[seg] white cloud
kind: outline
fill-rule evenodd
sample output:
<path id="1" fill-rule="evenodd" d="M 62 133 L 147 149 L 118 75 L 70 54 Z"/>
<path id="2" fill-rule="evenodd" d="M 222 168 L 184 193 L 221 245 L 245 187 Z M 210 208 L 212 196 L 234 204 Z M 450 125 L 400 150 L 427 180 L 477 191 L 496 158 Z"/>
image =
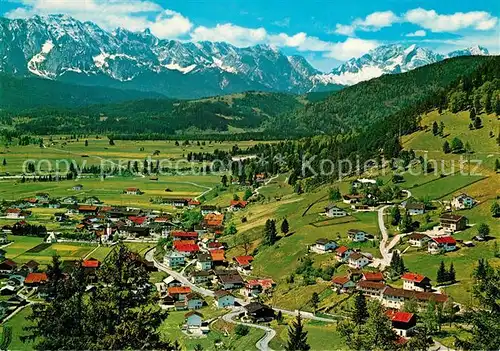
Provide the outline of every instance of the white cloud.
<path id="1" fill-rule="evenodd" d="M 417 30 L 417 31 L 410 33 L 408 33 L 404 36 L 409 37 L 425 37 L 427 33 L 426 32 L 425 30 Z"/>
<path id="2" fill-rule="evenodd" d="M 348 38 L 343 42 L 336 43 L 331 47 L 329 52 L 324 56 L 341 60 L 347 60 L 354 57 L 358 57 L 379 46 L 379 44 L 377 41 L 358 39 L 360 38 Z"/>
<path id="3" fill-rule="evenodd" d="M 97 0 L 20 0 L 21 6 L 5 14 L 6 17 L 13 18 L 21 18 L 30 17 L 34 15 L 44 15 L 57 13 L 61 13 L 69 15 L 81 21 L 91 21 L 108 30 L 112 30 L 118 27 L 122 27 L 134 31 L 138 31 L 150 28 L 153 33 L 161 38 L 175 38 L 183 35 L 189 32 L 193 26 L 189 19 L 174 11 L 162 8 L 160 5 L 151 1 L 133 0 L 115 0 L 111 1 Z M 148 18 L 154 18 L 152 21 Z"/>
<path id="4" fill-rule="evenodd" d="M 433 32 L 455 32 L 463 29 L 470 28 L 481 31 L 490 30 L 496 27 L 499 19 L 484 11 L 458 12 L 449 15 L 439 14 L 434 10 L 428 10 L 420 8 L 415 8 L 399 16 L 390 11 L 382 11 L 369 14 L 365 19 L 359 18 L 355 19 L 351 24 L 336 24 L 335 33 L 340 35 L 353 36 L 356 31 L 376 31 L 382 28 L 391 26 L 395 23 L 401 23 L 406 22 L 415 24 L 425 29 L 431 30 Z"/>
<path id="5" fill-rule="evenodd" d="M 391 26 L 393 23 L 397 22 L 401 19 L 391 11 L 382 11 L 369 14 L 365 19 L 357 18 L 349 25 L 337 24 L 336 26 L 335 33 L 343 35 L 352 36 L 356 30 L 369 31 L 377 31 L 382 28 Z"/>
<path id="6" fill-rule="evenodd" d="M 449 15 L 438 14 L 435 10 L 427 10 L 420 8 L 419 8 L 408 11 L 405 15 L 405 20 L 411 23 L 419 25 L 434 32 L 453 32 L 468 28 L 472 28 L 478 30 L 489 30 L 495 28 L 498 21 L 498 19 L 487 12 L 481 11 L 474 11 L 465 13 L 459 12 Z"/>

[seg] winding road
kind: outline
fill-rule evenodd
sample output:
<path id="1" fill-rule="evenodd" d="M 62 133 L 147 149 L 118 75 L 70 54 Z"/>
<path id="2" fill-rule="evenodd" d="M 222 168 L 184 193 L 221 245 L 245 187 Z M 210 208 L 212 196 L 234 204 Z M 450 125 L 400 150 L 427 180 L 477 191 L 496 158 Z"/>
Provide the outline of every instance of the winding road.
<path id="1" fill-rule="evenodd" d="M 265 351 L 269 350 L 269 342 L 273 339 L 276 334 L 276 332 L 271 328 L 257 324 L 246 323 L 234 321 L 234 317 L 242 312 L 242 307 L 249 303 L 244 300 L 236 297 L 235 300 L 241 307 L 238 308 L 227 314 L 222 317 L 225 321 L 232 323 L 241 324 L 266 331 L 265 336 L 257 342 L 256 347 L 260 350 Z M 157 261 L 154 257 L 155 248 L 151 248 L 145 255 L 145 259 L 154 263 L 155 267 L 164 272 L 167 273 L 184 285 L 190 287 L 192 291 L 194 291 L 204 296 L 214 297 L 214 291 L 203 288 L 193 283 L 181 273 L 172 270 L 164 264 Z M 332 323 L 336 322 L 335 320 L 316 316 L 311 313 L 301 311 L 300 314 L 305 319 L 310 319 L 323 322 Z M 293 316 L 298 316 L 299 311 L 293 311 L 276 308 L 271 306 L 276 312 Z M 335 315 L 334 317 L 343 317 L 341 316 Z"/>

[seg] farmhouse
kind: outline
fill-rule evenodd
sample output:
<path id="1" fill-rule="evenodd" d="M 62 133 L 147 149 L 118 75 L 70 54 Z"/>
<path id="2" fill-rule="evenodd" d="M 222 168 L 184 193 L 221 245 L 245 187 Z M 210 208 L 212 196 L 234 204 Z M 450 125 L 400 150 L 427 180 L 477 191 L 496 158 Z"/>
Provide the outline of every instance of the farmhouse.
<path id="1" fill-rule="evenodd" d="M 391 321 L 392 325 L 392 329 L 395 331 L 398 336 L 404 337 L 408 337 L 412 335 L 416 327 L 416 315 L 412 313 L 392 310 L 385 311 L 387 316 Z"/>
<path id="2" fill-rule="evenodd" d="M 432 287 L 429 278 L 420 274 L 407 272 L 403 274 L 401 278 L 403 281 L 403 289 L 407 290 L 420 291 L 430 291 Z"/>
<path id="3" fill-rule="evenodd" d="M 428 244 L 428 252 L 432 254 L 438 254 L 438 253 L 454 251 L 456 250 L 456 241 L 453 237 L 449 236 L 441 236 L 443 237 L 438 237 L 432 238 L 432 239 Z"/>
<path id="4" fill-rule="evenodd" d="M 216 212 L 217 210 L 216 206 L 212 205 L 203 205 L 200 207 L 200 211 L 203 216 L 205 216 L 212 213 Z"/>
<path id="5" fill-rule="evenodd" d="M 165 254 L 163 261 L 167 266 L 172 268 L 184 265 L 185 261 L 185 256 L 179 252 L 173 251 Z"/>
<path id="6" fill-rule="evenodd" d="M 203 306 L 204 301 L 200 294 L 199 294 L 195 292 L 190 292 L 192 293 L 187 294 L 185 298 L 185 305 L 189 310 L 198 309 L 202 308 Z"/>
<path id="7" fill-rule="evenodd" d="M 354 252 L 349 255 L 348 262 L 349 267 L 357 269 L 361 269 L 362 268 L 370 263 L 370 259 L 368 257 L 361 253 Z"/>
<path id="8" fill-rule="evenodd" d="M 381 298 L 382 293 L 386 287 L 386 286 L 384 282 L 379 282 L 363 280 L 361 280 L 356 284 L 356 289 L 360 291 L 365 295 L 372 298 L 377 298 L 377 299 Z"/>
<path id="9" fill-rule="evenodd" d="M 214 292 L 215 302 L 216 307 L 221 308 L 231 307 L 234 306 L 235 299 L 233 295 L 229 292 L 224 290 L 219 290 Z"/>
<path id="10" fill-rule="evenodd" d="M 260 294 L 265 292 L 275 287 L 276 283 L 271 279 L 255 279 L 253 280 L 249 280 L 245 285 L 244 289 L 242 289 L 242 294 L 247 297 L 251 298 L 252 297 L 256 297 Z"/>
<path id="11" fill-rule="evenodd" d="M 367 281 L 378 282 L 383 282 L 385 281 L 384 276 L 382 272 L 364 272 L 363 271 L 361 280 Z"/>
<path id="12" fill-rule="evenodd" d="M 423 247 L 427 244 L 430 239 L 430 237 L 425 234 L 421 233 L 413 233 L 409 236 L 409 240 L 408 241 L 411 246 L 416 247 Z"/>
<path id="13" fill-rule="evenodd" d="M 347 195 L 343 195 L 343 202 L 347 204 L 355 204 L 360 202 L 364 197 L 363 195 L 345 194 Z"/>
<path id="14" fill-rule="evenodd" d="M 332 289 L 337 292 L 342 293 L 346 292 L 355 287 L 357 285 L 347 276 L 338 276 L 332 278 Z"/>
<path id="15" fill-rule="evenodd" d="M 16 270 L 17 266 L 17 263 L 9 259 L 7 259 L 0 263 L 0 273 L 7 274 L 11 273 Z"/>
<path id="16" fill-rule="evenodd" d="M 238 211 L 245 208 L 247 206 L 248 202 L 246 201 L 236 200 L 232 200 L 230 203 L 229 210 L 234 211 Z"/>
<path id="17" fill-rule="evenodd" d="M 124 194 L 131 195 L 141 195 L 142 193 L 139 188 L 131 187 L 130 188 L 126 188 L 124 191 Z"/>
<path id="18" fill-rule="evenodd" d="M 244 307 L 245 311 L 245 316 L 249 319 L 256 322 L 265 322 L 273 320 L 275 315 L 273 309 L 269 307 L 258 302 L 252 302 Z"/>
<path id="19" fill-rule="evenodd" d="M 323 254 L 332 251 L 336 249 L 338 245 L 337 244 L 334 240 L 323 238 L 321 238 L 316 240 L 315 244 L 311 247 L 312 251 L 317 252 L 315 253 Z"/>
<path id="20" fill-rule="evenodd" d="M 78 205 L 77 211 L 79 214 L 90 215 L 97 215 L 98 209 L 98 207 L 97 206 L 87 205 L 80 205 L 79 207 Z"/>
<path id="21" fill-rule="evenodd" d="M 451 204 L 452 208 L 456 210 L 470 209 L 471 208 L 476 204 L 476 201 L 472 197 L 467 195 L 467 194 L 462 193 L 462 194 L 452 198 Z"/>
<path id="22" fill-rule="evenodd" d="M 397 309 L 401 309 L 406 301 L 413 299 L 421 306 L 425 307 L 428 302 L 433 301 L 437 303 L 443 303 L 447 301 L 448 297 L 442 294 L 436 294 L 429 292 L 422 292 L 400 289 L 387 286 L 382 295 L 382 303 L 385 307 Z"/>
<path id="23" fill-rule="evenodd" d="M 363 231 L 356 229 L 349 229 L 347 234 L 349 239 L 354 242 L 362 242 L 366 241 L 366 233 Z"/>
<path id="24" fill-rule="evenodd" d="M 194 311 L 192 311 L 185 314 L 185 320 L 187 329 L 197 328 L 201 328 L 203 315 L 201 313 Z"/>
<path id="25" fill-rule="evenodd" d="M 212 273 L 209 271 L 193 271 L 190 276 L 191 280 L 191 282 L 195 284 L 208 282 L 213 277 L 213 273 Z"/>
<path id="26" fill-rule="evenodd" d="M 425 205 L 424 203 L 416 202 L 406 202 L 404 206 L 404 207 L 409 214 L 412 215 L 420 215 L 425 213 Z"/>
<path id="27" fill-rule="evenodd" d="M 440 218 L 440 224 L 444 229 L 446 231 L 450 233 L 453 233 L 457 231 L 465 230 L 467 227 L 467 219 L 465 216 L 450 214 L 442 214 Z"/>
<path id="28" fill-rule="evenodd" d="M 200 249 L 198 245 L 194 243 L 190 243 L 194 241 L 192 241 L 189 243 L 183 242 L 182 240 L 178 240 L 173 242 L 174 249 L 185 256 L 190 256 L 195 255 L 198 251 L 199 253 Z"/>
<path id="29" fill-rule="evenodd" d="M 344 246 L 341 246 L 336 249 L 335 248 L 336 259 L 341 262 L 345 262 L 348 259 L 349 255 L 353 252 L 348 247 Z"/>
<path id="30" fill-rule="evenodd" d="M 198 233 L 194 231 L 195 232 L 176 231 L 171 233 L 172 236 L 174 241 L 177 240 L 197 240 L 198 238 Z"/>
<path id="31" fill-rule="evenodd" d="M 186 286 L 177 286 L 173 287 L 169 287 L 167 290 L 168 294 L 172 297 L 177 301 L 184 301 L 185 298 L 187 294 L 191 293 L 191 288 Z"/>
<path id="32" fill-rule="evenodd" d="M 216 282 L 218 282 L 224 290 L 239 288 L 243 287 L 245 283 L 244 281 L 237 271 L 233 270 L 217 270 L 215 272 L 216 278 Z"/>
<path id="33" fill-rule="evenodd" d="M 252 266 L 251 264 L 254 259 L 253 256 L 245 255 L 247 256 L 237 256 L 233 257 L 233 259 L 235 263 L 238 270 L 243 273 L 246 273 L 252 270 Z"/>
<path id="34" fill-rule="evenodd" d="M 48 278 L 47 277 L 46 273 L 29 273 L 26 277 L 24 281 L 24 285 L 30 287 L 38 287 L 41 285 L 46 283 Z"/>
<path id="35" fill-rule="evenodd" d="M 325 215 L 330 218 L 335 218 L 347 216 L 348 214 L 345 210 L 341 209 L 333 204 L 329 204 L 326 208 L 325 206 Z"/>
<path id="36" fill-rule="evenodd" d="M 20 208 L 8 208 L 6 212 L 6 218 L 13 219 L 23 219 L 25 218 Z"/>
<path id="37" fill-rule="evenodd" d="M 199 270 L 210 270 L 212 267 L 212 259 L 210 254 L 209 253 L 201 252 L 203 253 L 198 253 L 196 257 L 196 268 Z"/>
<path id="38" fill-rule="evenodd" d="M 225 251 L 222 249 L 214 249 L 209 251 L 210 253 L 213 265 L 216 266 L 224 264 L 225 260 Z"/>

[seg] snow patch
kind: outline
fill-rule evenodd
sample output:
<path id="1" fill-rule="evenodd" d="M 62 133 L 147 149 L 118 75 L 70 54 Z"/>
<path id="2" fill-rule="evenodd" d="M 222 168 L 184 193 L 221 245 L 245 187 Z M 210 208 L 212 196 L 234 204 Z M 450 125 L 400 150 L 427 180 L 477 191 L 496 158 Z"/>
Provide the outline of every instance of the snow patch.
<path id="1" fill-rule="evenodd" d="M 233 73 L 236 74 L 239 72 L 233 67 L 227 66 L 223 64 L 222 60 L 219 59 L 215 57 L 213 57 L 214 68 L 215 67 L 216 67 L 220 69 L 229 73 Z"/>
<path id="2" fill-rule="evenodd" d="M 55 75 L 54 73 L 45 71 L 39 69 L 39 67 L 46 59 L 47 53 L 48 55 L 53 48 L 55 46 L 51 40 L 47 40 L 42 46 L 40 53 L 35 55 L 28 61 L 27 66 L 28 70 L 32 73 L 46 79 L 52 79 Z"/>
<path id="3" fill-rule="evenodd" d="M 186 74 L 190 72 L 195 68 L 196 68 L 196 65 L 194 64 L 191 65 L 186 67 L 183 67 L 176 63 L 169 63 L 171 64 L 163 65 L 163 66 L 170 70 L 176 70 L 181 72 L 184 74 Z"/>

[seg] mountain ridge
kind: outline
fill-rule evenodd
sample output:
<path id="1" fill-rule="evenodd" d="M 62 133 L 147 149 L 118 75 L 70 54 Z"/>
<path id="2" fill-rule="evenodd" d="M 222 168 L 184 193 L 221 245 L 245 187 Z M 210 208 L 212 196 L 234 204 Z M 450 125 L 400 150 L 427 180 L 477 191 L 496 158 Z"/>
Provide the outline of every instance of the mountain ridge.
<path id="1" fill-rule="evenodd" d="M 241 48 L 222 42 L 186 42 L 157 38 L 149 30 L 134 32 L 121 28 L 108 32 L 91 22 L 82 22 L 66 15 L 48 15 L 22 19 L 0 18 L 0 72 L 23 76 L 35 75 L 43 78 L 83 85 L 97 85 L 130 90 L 153 91 L 174 98 L 197 98 L 253 90 L 283 92 L 298 94 L 317 91 L 334 90 L 388 73 L 404 72 L 419 66 L 441 60 L 446 57 L 423 48 L 414 47 L 415 54 L 406 65 L 380 62 L 384 58 L 396 61 L 407 48 L 402 45 L 385 45 L 359 58 L 354 58 L 329 73 L 323 73 L 313 67 L 302 55 L 287 56 L 278 49 L 265 44 Z M 457 51 L 454 55 L 470 55 L 481 51 L 466 49 Z"/>

